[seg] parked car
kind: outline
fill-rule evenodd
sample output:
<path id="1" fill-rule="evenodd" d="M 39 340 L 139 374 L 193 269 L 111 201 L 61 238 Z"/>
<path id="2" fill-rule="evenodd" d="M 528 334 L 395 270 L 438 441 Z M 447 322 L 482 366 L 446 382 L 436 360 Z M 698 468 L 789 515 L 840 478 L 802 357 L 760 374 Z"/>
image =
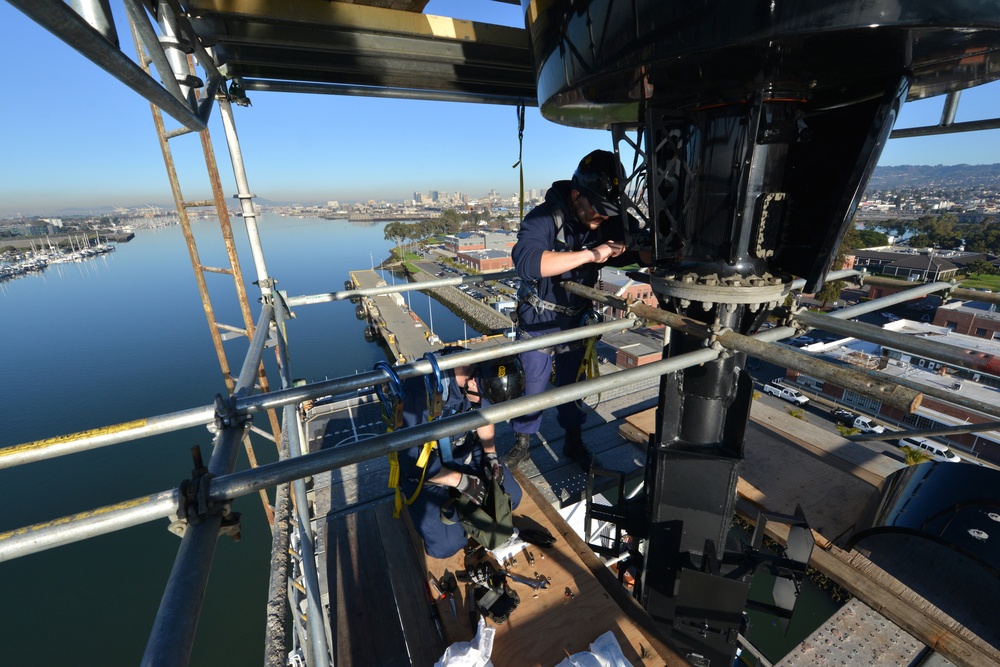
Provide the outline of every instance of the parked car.
<path id="1" fill-rule="evenodd" d="M 880 312 L 881 317 L 882 317 L 891 323 L 900 319 L 899 317 L 891 313 L 883 311 L 884 312 Z"/>
<path id="2" fill-rule="evenodd" d="M 916 437 L 903 437 L 898 442 L 898 446 L 902 448 L 906 447 L 927 453 L 933 460 L 947 462 L 957 463 L 961 462 L 961 458 L 959 457 L 946 446 L 934 442 L 924 438 Z"/>
<path id="3" fill-rule="evenodd" d="M 768 394 L 776 396 L 782 399 L 796 404 L 802 406 L 806 405 L 810 400 L 795 389 L 775 383 L 778 381 L 773 381 L 764 385 L 764 392 Z"/>
<path id="4" fill-rule="evenodd" d="M 847 427 L 856 428 L 863 433 L 873 433 L 880 434 L 885 432 L 885 428 L 877 423 L 872 419 L 868 417 L 859 415 L 843 409 L 835 409 L 831 413 L 837 423 Z"/>

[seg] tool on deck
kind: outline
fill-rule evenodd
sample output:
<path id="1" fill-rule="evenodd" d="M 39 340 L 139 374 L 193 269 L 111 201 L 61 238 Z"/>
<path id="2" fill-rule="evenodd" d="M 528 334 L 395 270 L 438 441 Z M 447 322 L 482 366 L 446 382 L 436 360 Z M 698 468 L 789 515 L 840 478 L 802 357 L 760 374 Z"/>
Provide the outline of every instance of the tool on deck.
<path id="1" fill-rule="evenodd" d="M 469 614 L 470 628 L 474 630 L 478 627 L 478 617 L 479 615 L 476 603 L 473 586 L 469 585 L 466 585 L 465 589 L 469 607 Z"/>
<path id="2" fill-rule="evenodd" d="M 439 612 L 438 612 L 436 603 L 434 599 L 434 595 L 428 582 L 425 586 L 425 591 L 428 597 L 430 608 L 430 614 L 438 633 L 443 641 L 445 638 Z"/>
<path id="3" fill-rule="evenodd" d="M 512 573 L 507 573 L 506 576 L 516 582 L 524 584 L 536 590 L 541 589 L 547 589 L 550 583 L 547 578 L 528 579 Z"/>
<path id="4" fill-rule="evenodd" d="M 442 592 L 442 597 L 447 598 L 450 603 L 454 616 L 457 621 L 457 613 L 456 604 L 454 598 L 454 594 L 457 587 L 457 583 L 455 577 L 445 573 L 439 583 L 440 589 Z"/>

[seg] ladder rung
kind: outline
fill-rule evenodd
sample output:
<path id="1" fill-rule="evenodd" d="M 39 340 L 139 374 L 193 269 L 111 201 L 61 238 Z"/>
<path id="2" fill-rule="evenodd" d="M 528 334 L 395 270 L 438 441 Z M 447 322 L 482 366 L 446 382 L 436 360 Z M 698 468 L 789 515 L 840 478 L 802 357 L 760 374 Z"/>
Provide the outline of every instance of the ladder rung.
<path id="1" fill-rule="evenodd" d="M 164 137 L 168 140 L 191 133 L 194 131 L 186 127 L 181 127 L 176 129 L 164 132 Z"/>
<path id="2" fill-rule="evenodd" d="M 215 205 L 215 200 L 195 200 L 193 201 L 186 201 L 182 202 L 182 206 L 186 208 L 211 207 Z"/>
<path id="3" fill-rule="evenodd" d="M 234 274 L 233 270 L 228 268 L 214 267 L 204 265 L 200 265 L 200 269 L 205 272 L 232 275 Z"/>
<path id="4" fill-rule="evenodd" d="M 222 332 L 220 337 L 224 340 L 228 340 L 242 336 L 249 337 L 249 335 L 246 329 L 232 326 L 216 322 L 215 326 Z"/>

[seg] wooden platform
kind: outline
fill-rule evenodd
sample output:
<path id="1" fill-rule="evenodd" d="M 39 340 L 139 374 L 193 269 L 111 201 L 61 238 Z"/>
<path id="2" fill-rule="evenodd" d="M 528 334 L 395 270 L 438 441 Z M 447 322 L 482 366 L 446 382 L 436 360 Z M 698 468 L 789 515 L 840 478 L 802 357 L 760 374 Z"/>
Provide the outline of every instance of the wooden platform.
<path id="1" fill-rule="evenodd" d="M 472 634 L 468 585 L 459 581 L 455 597 L 455 613 L 448 599 L 435 602 L 444 637 L 439 636 L 430 613 L 425 584 L 431 576 L 438 579 L 469 568 L 462 553 L 448 559 L 428 558 L 408 521 L 391 519 L 391 505 L 383 504 L 329 522 L 328 553 L 331 614 L 336 614 L 336 663 L 341 667 L 352 665 L 433 665 L 449 643 L 471 640 Z M 522 601 L 506 623 L 497 625 L 492 660 L 497 667 L 551 667 L 573 653 L 587 651 L 590 643 L 606 631 L 613 631 L 627 659 L 635 666 L 687 665 L 657 637 L 654 622 L 525 477 L 515 473 L 525 492 L 520 506 L 515 511 L 515 526 L 542 528 L 558 538 L 551 548 L 530 547 L 536 561 L 532 567 L 521 553 L 512 572 L 532 579 L 536 572 L 551 579 L 550 589 L 534 592 L 530 587 L 508 580 Z"/>

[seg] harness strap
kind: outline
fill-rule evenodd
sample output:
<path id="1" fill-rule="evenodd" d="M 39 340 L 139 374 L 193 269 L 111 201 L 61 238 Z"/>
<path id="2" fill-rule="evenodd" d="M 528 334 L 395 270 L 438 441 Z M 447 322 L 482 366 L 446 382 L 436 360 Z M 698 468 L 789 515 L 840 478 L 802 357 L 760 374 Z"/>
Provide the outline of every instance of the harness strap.
<path id="1" fill-rule="evenodd" d="M 523 300 L 538 310 L 550 310 L 560 314 L 569 315 L 578 315 L 584 311 L 588 306 L 586 304 L 574 307 L 568 307 L 553 303 L 540 298 L 534 291 L 529 291 L 524 295 Z"/>

